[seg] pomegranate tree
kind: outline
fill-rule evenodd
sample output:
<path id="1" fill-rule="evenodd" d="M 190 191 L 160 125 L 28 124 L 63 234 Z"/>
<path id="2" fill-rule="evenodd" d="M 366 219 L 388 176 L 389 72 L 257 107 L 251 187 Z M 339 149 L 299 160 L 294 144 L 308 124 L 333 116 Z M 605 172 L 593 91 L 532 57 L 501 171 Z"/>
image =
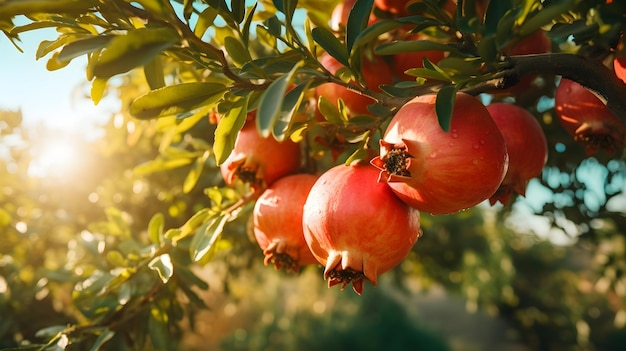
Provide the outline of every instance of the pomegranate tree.
<path id="1" fill-rule="evenodd" d="M 237 179 L 249 184 L 255 190 L 263 189 L 284 176 L 295 173 L 300 169 L 301 153 L 299 145 L 289 140 L 279 142 L 272 137 L 264 138 L 257 131 L 254 118 L 247 120 L 243 127 L 238 134 L 234 147 L 230 155 L 220 167 L 221 172 L 226 184 L 232 186 Z"/>
<path id="2" fill-rule="evenodd" d="M 253 211 L 253 228 L 255 237 L 265 257 L 264 261 L 265 265 L 273 264 L 277 270 L 284 266 L 286 271 L 297 272 L 301 266 L 317 263 L 310 251 L 305 241 L 302 226 L 303 206 L 311 188 L 317 179 L 317 176 L 310 174 L 295 174 L 279 179 L 263 192 L 256 202 Z"/>
<path id="3" fill-rule="evenodd" d="M 416 78 L 405 73 L 408 70 L 414 68 L 423 68 L 423 59 L 425 58 L 435 63 L 444 58 L 445 54 L 443 51 L 431 50 L 432 51 L 413 52 L 399 53 L 392 56 L 392 60 L 391 69 L 395 78 L 399 80 L 414 80 Z M 418 35 L 408 35 L 404 40 L 423 40 L 425 36 L 417 34 Z"/>
<path id="4" fill-rule="evenodd" d="M 405 204 L 397 198 L 386 183 L 377 182 L 378 171 L 368 164 L 350 166 L 340 165 L 334 167 L 322 174 L 313 186 L 305 203 L 302 221 L 306 241 L 313 254 L 324 267 L 324 278 L 328 280 L 330 286 L 340 284 L 342 289 L 351 282 L 357 295 L 362 293 L 365 279 L 377 285 L 377 277 L 400 263 L 407 255 L 421 234 L 419 212 Z"/>
<path id="5" fill-rule="evenodd" d="M 598 97 L 578 83 L 567 79 L 561 79 L 555 93 L 555 108 L 561 124 L 575 140 L 584 144 L 587 157 L 593 155 L 599 150 L 603 149 L 610 154 L 623 148 L 625 136 L 625 128 L 615 116 Z"/>
<path id="6" fill-rule="evenodd" d="M 451 119 L 450 132 L 445 132 L 439 124 L 435 110 L 436 95 L 425 95 L 417 97 L 401 107 L 388 126 L 380 143 L 380 155 L 372 160 L 372 164 L 380 169 L 379 181 L 388 182 L 393 191 L 405 202 L 416 209 L 434 214 L 449 214 L 471 207 L 487 199 L 495 193 L 504 178 L 508 164 L 508 156 L 502 135 L 486 108 L 476 98 L 464 93 L 457 93 Z"/>
<path id="7" fill-rule="evenodd" d="M 487 108 L 503 136 L 509 157 L 508 169 L 504 179 L 495 193 L 489 198 L 492 205 L 499 201 L 505 205 L 510 201 L 512 195 L 516 193 L 524 196 L 528 181 L 540 174 L 547 160 L 547 143 L 545 135 L 541 126 L 531 113 L 517 105 L 504 103 L 494 103 L 487 106 Z"/>

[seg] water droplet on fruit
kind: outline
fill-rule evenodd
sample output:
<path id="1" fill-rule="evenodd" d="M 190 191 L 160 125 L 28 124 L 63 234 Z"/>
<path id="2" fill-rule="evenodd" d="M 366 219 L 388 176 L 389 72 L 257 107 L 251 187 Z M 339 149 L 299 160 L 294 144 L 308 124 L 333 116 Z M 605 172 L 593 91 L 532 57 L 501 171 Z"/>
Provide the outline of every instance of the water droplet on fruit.
<path id="1" fill-rule="evenodd" d="M 454 145 L 454 143 L 450 142 L 449 145 L 451 147 L 455 146 Z"/>
<path id="2" fill-rule="evenodd" d="M 458 138 L 458 134 L 455 132 L 454 132 L 451 134 L 452 138 L 456 138 L 454 139 Z"/>
<path id="3" fill-rule="evenodd" d="M 481 145 L 484 145 L 485 144 L 485 140 L 481 139 L 480 142 Z"/>
<path id="4" fill-rule="evenodd" d="M 480 145 L 478 144 L 474 144 L 473 147 L 476 151 L 477 150 L 480 148 Z"/>
<path id="5" fill-rule="evenodd" d="M 479 164 L 478 163 L 478 160 L 475 159 L 471 162 L 475 165 Z"/>

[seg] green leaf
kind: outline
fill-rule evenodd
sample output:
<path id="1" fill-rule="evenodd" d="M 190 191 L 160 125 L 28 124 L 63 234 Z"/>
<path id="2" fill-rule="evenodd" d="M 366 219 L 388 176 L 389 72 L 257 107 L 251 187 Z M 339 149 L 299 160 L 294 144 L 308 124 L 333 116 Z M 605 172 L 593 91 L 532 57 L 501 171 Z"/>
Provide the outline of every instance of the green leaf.
<path id="1" fill-rule="evenodd" d="M 449 132 L 450 128 L 452 115 L 456 96 L 457 90 L 455 85 L 449 85 L 444 87 L 438 91 L 436 100 L 435 105 L 435 110 L 438 120 L 440 126 L 445 132 Z"/>
<path id="2" fill-rule="evenodd" d="M 217 165 L 221 165 L 228 157 L 231 153 L 234 147 L 238 133 L 246 122 L 248 111 L 248 105 L 249 97 L 248 97 L 235 101 L 219 122 L 215 132 L 213 151 L 215 155 Z"/>
<path id="3" fill-rule="evenodd" d="M 198 17 L 197 22 L 194 28 L 194 33 L 197 37 L 202 38 L 206 32 L 212 25 L 217 16 L 217 10 L 212 7 L 208 7 L 202 11 Z"/>
<path id="4" fill-rule="evenodd" d="M 336 105 L 331 102 L 330 100 L 323 96 L 319 96 L 317 105 L 320 112 L 328 122 L 338 125 L 343 125 L 347 122 L 348 118 L 341 113 Z M 339 103 L 340 97 L 338 101 Z"/>
<path id="5" fill-rule="evenodd" d="M 529 17 L 522 23 L 520 25 L 518 32 L 520 36 L 525 37 L 535 32 L 545 25 L 550 24 L 554 20 L 561 17 L 565 13 L 566 13 L 574 6 L 575 0 L 563 0 L 559 1 L 552 1 L 549 6 L 544 7 L 533 15 Z"/>
<path id="6" fill-rule="evenodd" d="M 163 236 L 164 224 L 164 217 L 162 213 L 157 213 L 152 216 L 149 222 L 148 227 L 148 235 L 152 243 L 156 244 L 160 243 Z"/>
<path id="7" fill-rule="evenodd" d="M 298 109 L 304 97 L 304 92 L 310 84 L 310 80 L 300 84 L 286 93 L 281 110 L 273 126 L 272 134 L 276 140 L 283 141 L 291 123 L 292 118 Z"/>
<path id="8" fill-rule="evenodd" d="M 485 12 L 484 29 L 484 35 L 494 35 L 498 29 L 498 25 L 500 21 L 504 16 L 506 12 L 510 10 L 513 6 L 512 0 L 500 0 L 496 1 L 489 1 Z"/>
<path id="9" fill-rule="evenodd" d="M 158 158 L 153 160 L 147 161 L 133 168 L 133 173 L 136 175 L 144 175 L 173 169 L 185 166 L 192 162 L 190 159 L 186 158 L 166 159 L 162 158 Z"/>
<path id="10" fill-rule="evenodd" d="M 243 44 L 242 42 L 230 36 L 225 38 L 224 45 L 225 43 L 225 48 L 230 57 L 234 62 L 236 64 L 240 67 L 246 63 L 252 60 L 252 59 L 248 50 Z"/>
<path id="11" fill-rule="evenodd" d="M 100 3 L 96 0 L 13 0 L 11 1 L 3 1 L 0 7 L 0 18 L 10 18 L 19 15 L 23 15 L 41 13 L 67 13 L 76 14 L 84 12 Z"/>
<path id="12" fill-rule="evenodd" d="M 225 223 L 229 219 L 229 215 L 223 213 L 219 213 L 211 218 L 197 231 L 192 240 L 190 248 L 191 257 L 195 263 L 206 258 L 214 246 L 221 236 Z"/>
<path id="13" fill-rule="evenodd" d="M 354 57 L 358 50 L 364 46 L 371 43 L 382 34 L 387 33 L 392 30 L 399 26 L 399 22 L 392 20 L 382 19 L 367 27 L 359 33 L 354 42 L 351 48 L 350 55 L 352 57 Z"/>
<path id="14" fill-rule="evenodd" d="M 105 48 L 111 41 L 115 36 L 108 35 L 102 35 L 98 36 L 95 36 L 91 38 L 83 39 L 71 42 L 64 46 L 59 55 L 58 59 L 64 61 L 70 61 L 75 58 L 86 54 L 91 53 L 97 50 Z"/>
<path id="15" fill-rule="evenodd" d="M 344 65 L 349 67 L 349 57 L 347 49 L 335 36 L 331 31 L 325 28 L 321 27 L 317 27 L 312 30 L 312 37 L 327 53 L 333 57 L 338 61 Z"/>
<path id="16" fill-rule="evenodd" d="M 190 193 L 193 189 L 197 183 L 199 179 L 206 162 L 210 154 L 208 151 L 204 152 L 202 156 L 197 158 L 194 167 L 191 168 L 184 181 L 183 186 L 183 193 Z"/>
<path id="17" fill-rule="evenodd" d="M 421 77 L 428 79 L 432 79 L 446 82 L 450 82 L 451 81 L 449 77 L 442 73 L 435 70 L 430 69 L 426 68 L 413 68 L 415 69 L 410 69 L 406 71 L 407 74 L 412 76 Z"/>
<path id="18" fill-rule="evenodd" d="M 90 92 L 91 98 L 94 104 L 96 105 L 100 102 L 103 97 L 106 90 L 108 79 L 109 78 L 97 78 L 92 81 L 92 86 Z"/>
<path id="19" fill-rule="evenodd" d="M 291 83 L 293 77 L 302 64 L 302 62 L 298 62 L 293 67 L 290 72 L 280 77 L 271 83 L 261 98 L 258 108 L 256 121 L 259 132 L 262 137 L 267 138 L 270 134 L 283 107 L 284 94 Z"/>
<path id="20" fill-rule="evenodd" d="M 90 351 L 98 351 L 111 339 L 112 339 L 115 334 L 116 333 L 108 329 L 103 332 L 99 334 L 99 335 L 89 350 Z"/>
<path id="21" fill-rule="evenodd" d="M 129 31 L 126 35 L 116 36 L 101 54 L 93 68 L 93 72 L 96 77 L 111 77 L 128 71 L 136 67 L 145 65 L 164 50 L 179 42 L 180 38 L 177 32 L 169 28 L 141 28 Z"/>
<path id="22" fill-rule="evenodd" d="M 163 69 L 163 65 L 160 57 L 156 56 L 148 63 L 144 67 L 144 74 L 151 90 L 162 88 L 166 85 L 165 80 Z"/>
<path id="23" fill-rule="evenodd" d="M 375 48 L 375 53 L 379 55 L 392 55 L 400 53 L 413 52 L 438 51 L 450 52 L 455 54 L 464 56 L 464 54 L 455 48 L 446 44 L 427 40 L 415 40 L 413 41 L 396 41 L 380 45 Z"/>
<path id="24" fill-rule="evenodd" d="M 139 97 L 132 102 L 129 110 L 132 115 L 137 118 L 144 119 L 167 116 L 189 111 L 202 106 L 214 103 L 220 99 L 226 90 L 226 88 L 223 84 L 211 82 L 190 82 L 166 87 L 148 92 L 144 95 Z"/>
<path id="25" fill-rule="evenodd" d="M 372 8 L 375 0 L 357 0 L 354 5 L 349 14 L 346 26 L 346 44 L 348 53 L 350 53 L 357 38 L 360 34 L 367 26 Z"/>
<path id="26" fill-rule="evenodd" d="M 172 276 L 174 269 L 172 263 L 171 258 L 168 253 L 155 257 L 148 265 L 149 268 L 157 272 L 163 284 L 166 284 Z"/>

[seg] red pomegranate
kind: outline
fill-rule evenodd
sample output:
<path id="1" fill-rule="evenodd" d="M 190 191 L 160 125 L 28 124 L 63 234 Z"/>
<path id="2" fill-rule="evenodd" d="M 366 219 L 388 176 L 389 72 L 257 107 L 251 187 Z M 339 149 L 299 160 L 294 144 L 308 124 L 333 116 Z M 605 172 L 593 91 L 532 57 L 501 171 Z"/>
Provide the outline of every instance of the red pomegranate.
<path id="1" fill-rule="evenodd" d="M 377 182 L 378 171 L 368 164 L 350 166 L 340 165 L 334 167 L 322 174 L 312 188 L 304 205 L 303 224 L 305 239 L 313 254 L 321 264 L 325 266 L 324 276 L 329 282 L 329 287 L 340 284 L 342 289 L 351 282 L 357 295 L 362 293 L 365 279 L 369 281 L 375 286 L 379 275 L 393 268 L 403 260 L 421 235 L 419 212 L 405 204 L 396 197 L 387 184 Z"/>
<path id="2" fill-rule="evenodd" d="M 316 87 L 316 96 L 323 96 L 333 102 L 336 102 L 338 98 L 341 98 L 349 110 L 351 115 L 360 114 L 370 114 L 366 106 L 373 104 L 375 101 L 369 97 L 349 90 L 343 86 L 333 83 L 325 83 Z M 378 86 L 382 84 L 392 84 L 392 73 L 387 63 L 381 57 L 376 57 L 372 60 L 368 59 L 364 57 L 362 61 L 362 70 L 366 84 L 373 91 L 380 92 Z M 325 53 L 320 59 L 320 63 L 333 74 L 344 66 L 331 56 Z"/>
<path id="3" fill-rule="evenodd" d="M 297 172 L 300 167 L 301 153 L 299 145 L 289 140 L 278 142 L 273 137 L 265 138 L 261 137 L 257 130 L 254 118 L 248 120 L 238 134 L 233 150 L 227 159 L 220 166 L 221 173 L 227 185 L 232 186 L 237 179 L 247 183 L 256 191 L 264 189 L 280 178 Z"/>
<path id="4" fill-rule="evenodd" d="M 524 196 L 528 181 L 540 174 L 547 160 L 547 143 L 545 135 L 541 126 L 531 113 L 517 105 L 504 103 L 494 103 L 487 106 L 487 108 L 503 136 L 509 157 L 508 169 L 504 179 L 495 193 L 489 199 L 492 206 L 498 201 L 505 205 L 509 202 L 514 193 Z"/>
<path id="5" fill-rule="evenodd" d="M 380 145 L 380 156 L 373 159 L 371 163 L 380 169 L 379 181 L 388 182 L 393 191 L 405 202 L 416 209 L 434 214 L 449 214 L 474 206 L 493 195 L 503 180 L 508 166 L 508 157 L 503 137 L 489 113 L 480 101 L 465 93 L 458 93 L 455 100 L 450 132 L 445 132 L 439 125 L 435 110 L 436 95 L 430 94 L 415 98 L 399 109 L 387 128 Z"/>
<path id="6" fill-rule="evenodd" d="M 593 155 L 600 149 L 604 149 L 607 153 L 612 154 L 617 150 L 621 150 L 624 146 L 625 132 L 625 127 L 598 97 L 578 83 L 567 79 L 561 79 L 555 94 L 555 108 L 561 124 L 574 139 L 578 142 L 584 143 L 587 157 Z"/>
<path id="7" fill-rule="evenodd" d="M 311 253 L 305 241 L 302 226 L 303 206 L 311 188 L 318 177 L 311 174 L 296 174 L 281 178 L 268 187 L 257 200 L 254 207 L 253 213 L 254 235 L 265 256 L 264 265 L 273 264 L 277 270 L 284 266 L 286 271 L 298 272 L 301 266 L 318 262 Z"/>
<path id="8" fill-rule="evenodd" d="M 614 60 L 613 65 L 614 71 L 617 77 L 623 81 L 625 84 L 626 82 L 626 57 L 615 57 Z"/>

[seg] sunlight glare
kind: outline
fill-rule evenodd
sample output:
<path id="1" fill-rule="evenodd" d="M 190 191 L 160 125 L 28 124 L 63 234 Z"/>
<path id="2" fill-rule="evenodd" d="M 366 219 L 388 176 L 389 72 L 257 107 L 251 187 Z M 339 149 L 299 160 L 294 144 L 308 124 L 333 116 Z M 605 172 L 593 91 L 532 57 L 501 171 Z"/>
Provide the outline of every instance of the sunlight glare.
<path id="1" fill-rule="evenodd" d="M 28 171 L 29 176 L 38 178 L 49 177 L 65 177 L 74 173 L 78 170 L 82 160 L 81 150 L 68 138 L 56 138 L 46 140 L 34 150 L 33 158 Z"/>

